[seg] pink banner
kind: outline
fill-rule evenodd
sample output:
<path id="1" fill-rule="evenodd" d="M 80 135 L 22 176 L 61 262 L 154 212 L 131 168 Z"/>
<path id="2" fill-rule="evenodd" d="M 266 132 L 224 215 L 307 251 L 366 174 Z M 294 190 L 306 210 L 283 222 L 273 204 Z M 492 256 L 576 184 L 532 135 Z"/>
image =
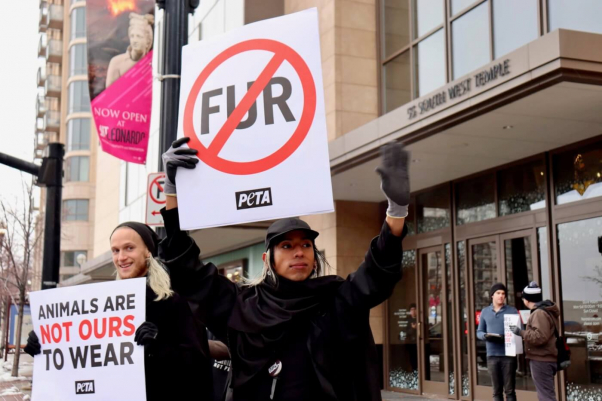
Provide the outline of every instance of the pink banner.
<path id="1" fill-rule="evenodd" d="M 103 151 L 125 161 L 140 164 L 145 164 L 148 145 L 150 121 L 150 114 L 152 102 L 152 49 L 151 51 L 95 98 L 91 101 L 92 111 L 100 141 Z"/>
<path id="2" fill-rule="evenodd" d="M 155 0 L 86 0 L 86 21 L 89 87 L 92 112 L 102 150 L 124 161 L 145 165 L 148 145 L 152 102 L 152 51 L 154 35 L 154 20 Z"/>

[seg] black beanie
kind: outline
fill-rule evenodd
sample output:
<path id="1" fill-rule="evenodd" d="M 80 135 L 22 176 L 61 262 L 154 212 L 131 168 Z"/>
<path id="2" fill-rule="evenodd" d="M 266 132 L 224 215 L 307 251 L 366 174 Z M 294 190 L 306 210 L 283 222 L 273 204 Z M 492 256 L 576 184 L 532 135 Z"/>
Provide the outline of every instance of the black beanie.
<path id="1" fill-rule="evenodd" d="M 491 287 L 490 292 L 490 297 L 492 297 L 495 293 L 495 292 L 502 289 L 507 296 L 507 289 L 505 285 L 501 283 L 496 283 Z"/>
<path id="2" fill-rule="evenodd" d="M 542 291 L 541 289 L 535 281 L 532 281 L 529 285 L 525 287 L 522 293 L 522 298 L 527 300 L 528 301 L 538 303 L 536 302 L 541 302 L 543 300 L 542 295 Z"/>
<path id="3" fill-rule="evenodd" d="M 153 257 L 157 257 L 158 249 L 159 237 L 150 227 L 145 224 L 137 222 L 132 221 L 119 224 L 113 231 L 111 237 L 115 231 L 120 228 L 125 227 L 131 228 L 133 230 L 141 237 L 144 243 L 148 249 L 151 253 Z"/>

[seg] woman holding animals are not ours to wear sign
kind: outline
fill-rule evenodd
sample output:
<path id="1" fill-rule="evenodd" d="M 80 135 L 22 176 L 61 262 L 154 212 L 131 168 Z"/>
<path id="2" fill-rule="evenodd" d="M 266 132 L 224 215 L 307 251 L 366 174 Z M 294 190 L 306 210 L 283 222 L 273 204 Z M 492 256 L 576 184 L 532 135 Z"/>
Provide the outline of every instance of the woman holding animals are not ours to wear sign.
<path id="1" fill-rule="evenodd" d="M 136 222 L 126 222 L 117 226 L 110 237 L 111 248 L 118 279 L 125 279 L 147 277 L 146 296 L 146 321 L 139 326 L 135 333 L 135 342 L 144 348 L 145 359 L 144 363 L 147 400 L 212 400 L 212 391 L 211 368 L 205 328 L 195 321 L 188 303 L 172 290 L 168 273 L 156 258 L 159 239 L 156 233 L 147 225 Z M 25 351 L 32 356 L 41 353 L 41 346 L 35 332 L 30 331 Z"/>
<path id="2" fill-rule="evenodd" d="M 361 266 L 345 280 L 337 276 L 322 276 L 327 263 L 315 246 L 315 239 L 319 234 L 298 218 L 287 218 L 276 221 L 268 228 L 265 240 L 264 267 L 260 277 L 239 287 L 220 274 L 214 264 L 203 264 L 199 258 L 200 250 L 192 239 L 179 226 L 175 180 L 177 167 L 194 168 L 198 161 L 195 150 L 180 146 L 189 141 L 187 137 L 176 141 L 163 156 L 166 174 L 164 191 L 168 195 L 166 209 L 162 210 L 167 236 L 161 243 L 159 254 L 170 271 L 173 288 L 188 299 L 196 316 L 218 337 L 227 340 L 232 360 L 233 401 L 268 400 L 285 400 L 289 401 L 356 400 L 360 401 L 381 400 L 378 358 L 369 323 L 369 311 L 390 296 L 396 283 L 401 279 L 402 240 L 405 235 L 404 219 L 407 215 L 410 193 L 408 171 L 408 155 L 399 144 L 386 145 L 382 152 L 382 164 L 377 170 L 382 177 L 381 186 L 389 202 L 386 219 L 379 236 L 373 239 Z M 295 179 L 312 179 L 301 174 Z"/>

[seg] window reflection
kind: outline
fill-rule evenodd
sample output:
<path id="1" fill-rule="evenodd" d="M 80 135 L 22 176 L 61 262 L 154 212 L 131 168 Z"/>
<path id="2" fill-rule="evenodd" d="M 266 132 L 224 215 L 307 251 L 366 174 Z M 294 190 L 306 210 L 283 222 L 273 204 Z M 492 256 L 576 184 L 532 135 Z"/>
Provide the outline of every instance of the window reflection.
<path id="1" fill-rule="evenodd" d="M 463 181 L 456 184 L 457 224 L 460 225 L 490 219 L 496 217 L 494 194 L 495 179 L 492 173 L 487 175 Z"/>
<path id="2" fill-rule="evenodd" d="M 566 388 L 567 400 L 576 400 L 599 399 L 602 395 L 602 258 L 598 244 L 599 238 L 602 234 L 602 218 L 597 218 L 567 223 L 558 225 L 558 236 L 561 276 L 564 326 L 567 342 L 571 350 L 571 365 L 567 371 Z"/>
<path id="3" fill-rule="evenodd" d="M 545 208 L 545 167 L 543 159 L 539 159 L 528 163 L 518 165 L 502 170 L 498 172 L 498 185 L 499 215 L 502 216 L 534 210 Z"/>
<path id="4" fill-rule="evenodd" d="M 444 13 L 443 0 L 414 0 L 415 20 L 415 38 L 419 38 L 443 23 Z"/>
<path id="5" fill-rule="evenodd" d="M 393 110 L 412 100 L 411 89 L 411 79 L 410 52 L 407 51 L 385 64 L 383 74 L 385 90 L 384 108 L 386 113 Z"/>
<path id="6" fill-rule="evenodd" d="M 461 385 L 462 391 L 462 396 L 468 396 L 470 392 L 469 370 L 468 347 L 468 330 L 469 326 L 468 321 L 468 311 L 467 307 L 468 303 L 467 296 L 467 282 L 466 273 L 467 269 L 466 262 L 466 248 L 465 241 L 461 241 L 457 243 L 457 251 L 459 278 L 460 311 L 461 343 L 461 369 L 462 381 Z"/>
<path id="7" fill-rule="evenodd" d="M 462 76 L 474 70 L 490 61 L 489 21 L 488 14 L 488 4 L 485 2 L 456 20 L 452 23 L 453 55 L 453 75 L 454 79 Z"/>
<path id="8" fill-rule="evenodd" d="M 415 59 L 416 83 L 416 88 L 417 98 L 437 89 L 446 83 L 445 39 L 442 29 L 422 41 L 415 47 L 416 55 Z"/>
<path id="9" fill-rule="evenodd" d="M 408 45 L 410 41 L 410 29 L 409 0 L 385 0 L 383 16 L 384 22 L 384 53 L 386 58 Z"/>
<path id="10" fill-rule="evenodd" d="M 538 8 L 537 4 L 538 0 L 493 0 L 494 54 L 494 58 L 500 57 L 537 38 L 538 36 Z"/>
<path id="11" fill-rule="evenodd" d="M 453 355 L 455 334 L 453 330 L 453 323 L 456 317 L 453 313 L 453 273 L 452 247 L 449 243 L 445 245 L 445 258 L 446 274 L 447 296 L 447 300 L 446 311 L 447 315 L 446 319 L 447 333 L 447 361 L 449 374 L 448 379 L 448 392 L 450 395 L 454 395 L 456 391 L 454 357 Z"/>
<path id="12" fill-rule="evenodd" d="M 558 205 L 601 196 L 602 196 L 602 141 L 589 145 L 557 155 L 553 158 L 554 177 L 554 181 L 556 196 L 556 202 Z"/>
<path id="13" fill-rule="evenodd" d="M 414 390 L 418 390 L 418 368 L 417 321 L 418 315 L 417 304 L 417 297 L 415 285 L 416 275 L 416 251 L 411 250 L 403 253 L 402 267 L 404 279 L 397 284 L 392 295 L 389 300 L 389 367 L 389 385 L 396 388 Z"/>
<path id="14" fill-rule="evenodd" d="M 601 21 L 602 11 L 602 2 L 599 0 L 548 0 L 549 32 L 560 28 L 597 33 L 602 33 L 602 25 Z"/>
<path id="15" fill-rule="evenodd" d="M 467 7 L 473 4 L 477 0 L 452 0 L 451 2 L 452 16 L 463 10 Z"/>
<path id="16" fill-rule="evenodd" d="M 423 233 L 450 227 L 449 190 L 449 186 L 441 186 L 433 190 L 416 195 L 416 208 L 418 233 Z"/>

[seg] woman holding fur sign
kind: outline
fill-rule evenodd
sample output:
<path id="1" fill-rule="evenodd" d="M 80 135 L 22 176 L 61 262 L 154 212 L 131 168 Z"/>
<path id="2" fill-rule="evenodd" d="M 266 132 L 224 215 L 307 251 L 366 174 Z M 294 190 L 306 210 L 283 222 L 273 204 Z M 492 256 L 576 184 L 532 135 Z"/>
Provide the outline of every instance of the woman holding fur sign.
<path id="1" fill-rule="evenodd" d="M 265 240 L 264 267 L 260 277 L 239 288 L 219 273 L 213 264 L 203 264 L 199 258 L 200 250 L 192 239 L 179 228 L 175 180 L 177 167 L 194 168 L 197 162 L 196 151 L 182 146 L 189 138 L 181 138 L 163 155 L 166 174 L 164 189 L 167 196 L 167 208 L 162 211 L 168 237 L 160 244 L 160 256 L 169 269 L 174 289 L 189 300 L 194 312 L 217 337 L 227 339 L 231 354 L 233 399 L 237 401 L 260 400 L 314 401 L 329 400 L 381 400 L 377 354 L 369 323 L 369 310 L 389 297 L 401 276 L 402 240 L 405 235 L 404 222 L 409 202 L 408 155 L 398 143 L 383 148 L 381 165 L 378 169 L 382 179 L 382 188 L 389 201 L 386 220 L 379 235 L 373 239 L 361 267 L 345 280 L 337 276 L 323 276 L 327 262 L 315 246 L 315 239 L 319 234 L 298 218 L 279 219 L 268 228 Z M 308 179 L 301 176 L 294 179 Z"/>
<path id="2" fill-rule="evenodd" d="M 144 224 L 136 222 L 125 222 L 116 227 L 110 238 L 113 261 L 117 274 L 117 279 L 125 279 L 147 277 L 146 298 L 146 321 L 139 326 L 135 333 L 135 342 L 140 346 L 144 346 L 145 364 L 145 376 L 147 400 L 212 400 L 212 390 L 211 369 L 205 329 L 196 323 L 190 310 L 188 303 L 172 291 L 169 275 L 157 259 L 158 237 L 152 229 Z M 24 351 L 33 356 L 41 353 L 41 345 L 36 334 L 31 331 Z M 193 383 L 194 390 L 190 391 Z"/>

